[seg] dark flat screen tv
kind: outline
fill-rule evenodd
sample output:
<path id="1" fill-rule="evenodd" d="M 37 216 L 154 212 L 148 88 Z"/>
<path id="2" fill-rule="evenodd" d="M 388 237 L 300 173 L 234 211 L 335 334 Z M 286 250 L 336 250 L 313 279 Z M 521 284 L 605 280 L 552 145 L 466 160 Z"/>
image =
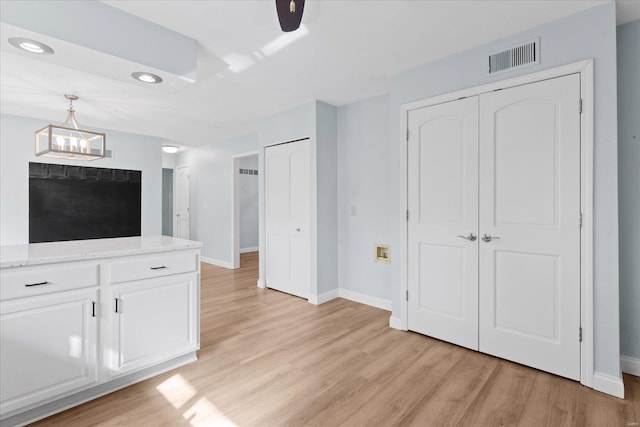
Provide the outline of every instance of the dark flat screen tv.
<path id="1" fill-rule="evenodd" d="M 36 163 L 30 162 L 29 167 L 29 242 L 33 243 L 90 239 L 141 236 L 141 171 Z"/>

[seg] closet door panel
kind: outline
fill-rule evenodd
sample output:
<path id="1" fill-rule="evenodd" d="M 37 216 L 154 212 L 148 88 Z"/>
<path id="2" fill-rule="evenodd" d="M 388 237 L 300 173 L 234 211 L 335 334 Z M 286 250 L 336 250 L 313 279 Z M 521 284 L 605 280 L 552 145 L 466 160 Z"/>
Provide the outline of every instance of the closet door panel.
<path id="1" fill-rule="evenodd" d="M 579 109 L 580 82 L 578 74 L 480 95 L 480 281 L 479 294 L 480 310 L 479 345 L 481 351 L 577 380 L 580 376 L 580 117 Z"/>
<path id="2" fill-rule="evenodd" d="M 478 243 L 476 239 L 478 225 L 477 208 L 478 157 L 477 146 L 478 123 L 477 118 L 478 98 L 474 97 L 411 111 L 408 118 L 410 137 L 408 143 L 408 198 L 409 202 L 408 239 L 408 326 L 411 330 L 477 350 L 477 337 Z"/>

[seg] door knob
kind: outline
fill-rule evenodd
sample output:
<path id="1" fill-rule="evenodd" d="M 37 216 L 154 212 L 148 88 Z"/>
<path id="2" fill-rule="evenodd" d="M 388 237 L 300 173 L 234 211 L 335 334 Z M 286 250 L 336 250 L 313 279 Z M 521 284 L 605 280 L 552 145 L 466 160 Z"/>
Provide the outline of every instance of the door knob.
<path id="1" fill-rule="evenodd" d="M 472 233 L 470 233 L 466 236 L 461 235 L 457 235 L 456 237 L 465 239 L 466 240 L 473 242 L 474 241 L 477 239 L 477 236 Z"/>
<path id="2" fill-rule="evenodd" d="M 301 232 L 299 231 L 302 229 L 298 228 L 296 230 L 297 232 Z"/>
<path id="3" fill-rule="evenodd" d="M 481 238 L 484 242 L 490 242 L 493 240 L 500 240 L 500 238 L 496 236 L 486 235 L 488 234 L 483 234 Z"/>

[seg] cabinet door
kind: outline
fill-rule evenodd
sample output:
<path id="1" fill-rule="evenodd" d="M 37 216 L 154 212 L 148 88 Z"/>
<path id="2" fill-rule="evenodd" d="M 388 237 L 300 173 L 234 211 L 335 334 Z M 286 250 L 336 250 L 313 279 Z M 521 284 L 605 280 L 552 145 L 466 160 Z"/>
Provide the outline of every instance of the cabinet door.
<path id="1" fill-rule="evenodd" d="M 147 367 L 199 349 L 198 333 L 199 312 L 198 275 L 194 273 L 120 284 L 112 286 L 111 295 L 105 306 L 108 310 L 110 345 L 106 345 L 104 358 L 110 375 L 115 376 Z"/>
<path id="2" fill-rule="evenodd" d="M 0 378 L 0 394 L 1 398 L 0 411 L 5 414 L 33 403 L 60 396 L 71 391 L 96 382 L 96 333 L 97 323 L 94 305 L 97 299 L 97 290 L 67 292 L 4 302 L 0 306 Z"/>

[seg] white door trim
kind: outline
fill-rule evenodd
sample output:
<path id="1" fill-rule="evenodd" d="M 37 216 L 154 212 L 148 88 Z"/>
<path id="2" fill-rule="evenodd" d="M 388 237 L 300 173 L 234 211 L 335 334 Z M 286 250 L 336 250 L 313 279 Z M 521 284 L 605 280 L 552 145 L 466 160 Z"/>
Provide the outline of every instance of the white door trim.
<path id="1" fill-rule="evenodd" d="M 231 204 L 231 242 L 230 249 L 231 269 L 238 269 L 240 266 L 239 231 L 239 217 L 240 213 L 239 196 L 237 193 L 238 185 L 238 175 L 236 171 L 239 167 L 239 160 L 242 158 L 256 155 L 259 157 L 259 151 L 257 150 L 256 150 L 234 155 L 231 159 L 231 195 L 232 199 Z"/>
<path id="2" fill-rule="evenodd" d="M 400 330 L 407 330 L 408 320 L 408 305 L 405 297 L 408 289 L 408 245 L 407 217 L 408 201 L 407 189 L 408 183 L 407 147 L 408 137 L 408 111 L 455 100 L 463 97 L 474 96 L 493 91 L 577 73 L 580 73 L 582 105 L 581 130 L 581 205 L 583 225 L 581 229 L 581 303 L 581 323 L 582 331 L 581 356 L 581 372 L 580 381 L 583 385 L 594 388 L 594 369 L 593 358 L 594 354 L 593 331 L 593 128 L 593 116 L 594 109 L 593 98 L 593 58 L 578 62 L 518 77 L 408 103 L 401 106 L 400 153 L 401 160 L 400 171 L 401 175 L 400 198 L 400 235 L 401 239 L 400 250 L 401 283 L 400 290 Z M 392 318 L 393 323 L 397 326 L 397 320 Z"/>

